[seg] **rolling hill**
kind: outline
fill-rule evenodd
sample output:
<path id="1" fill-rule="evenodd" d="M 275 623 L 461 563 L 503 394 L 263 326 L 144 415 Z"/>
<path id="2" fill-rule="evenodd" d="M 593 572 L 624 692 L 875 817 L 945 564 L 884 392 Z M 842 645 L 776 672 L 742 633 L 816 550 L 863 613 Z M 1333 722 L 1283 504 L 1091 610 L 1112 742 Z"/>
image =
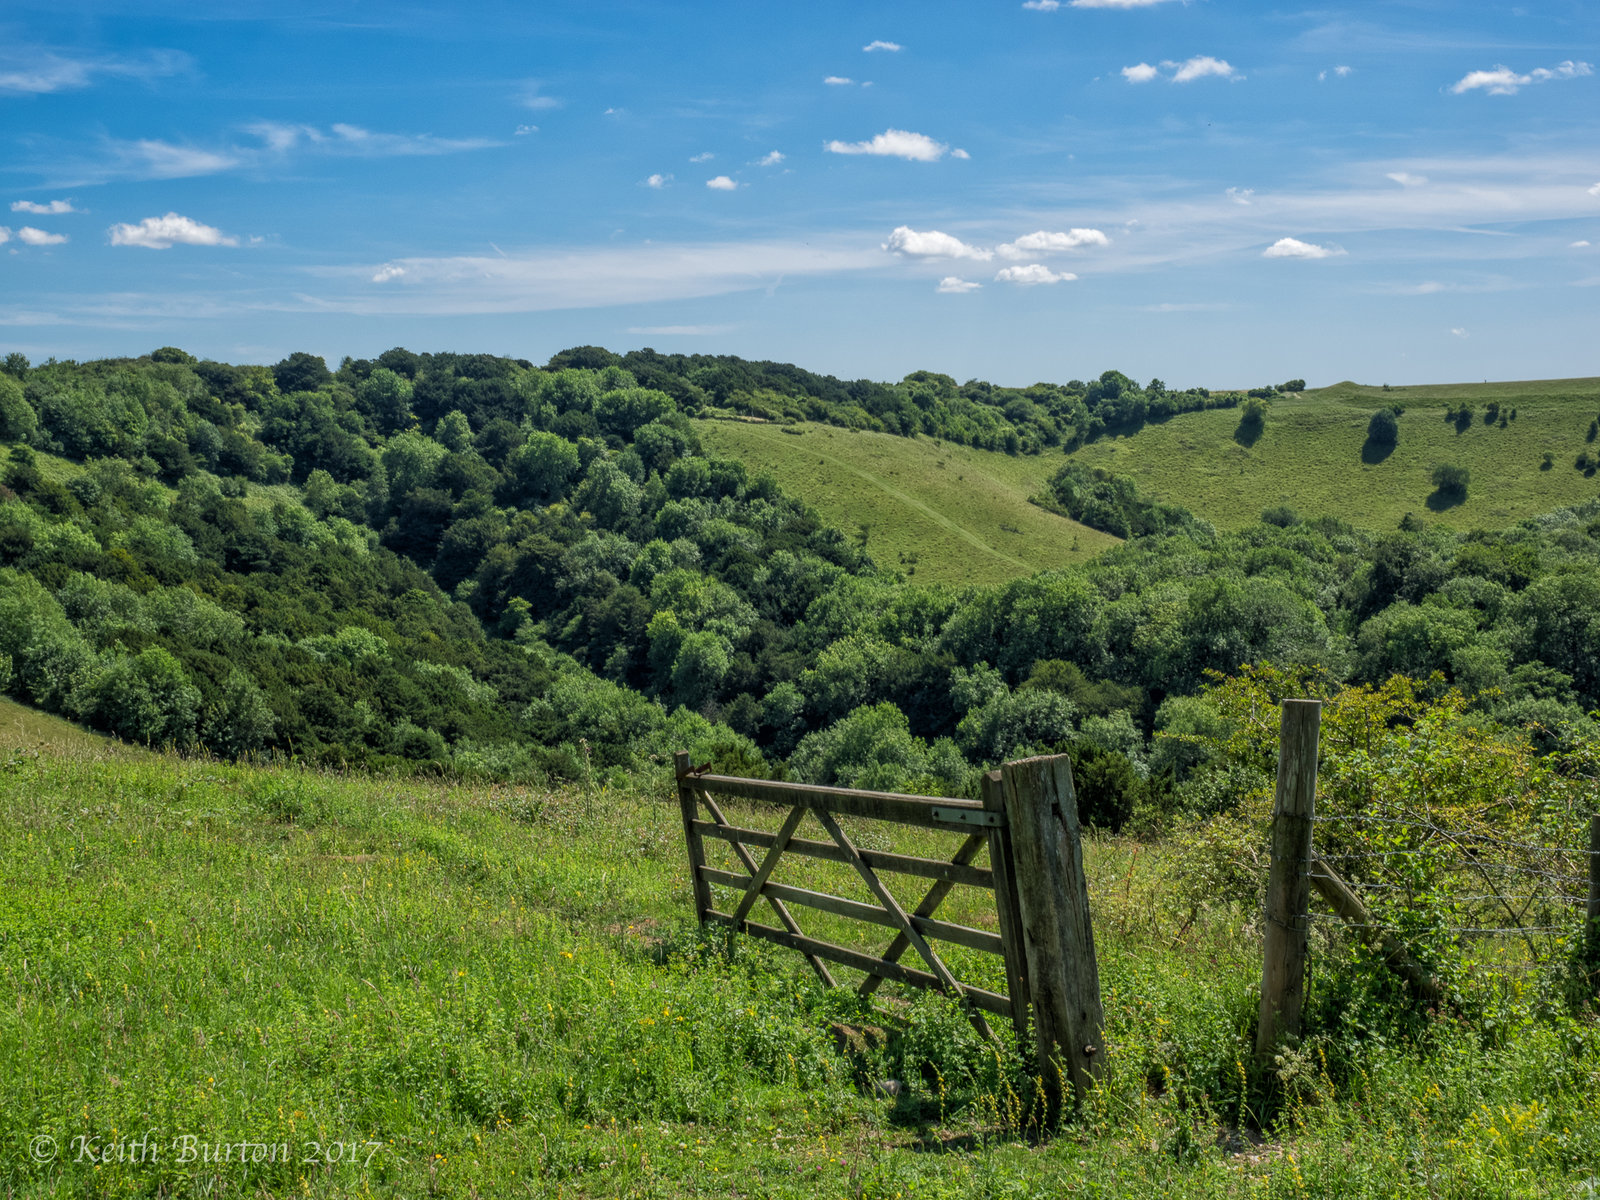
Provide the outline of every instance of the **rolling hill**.
<path id="1" fill-rule="evenodd" d="M 694 423 L 709 454 L 743 460 L 752 472 L 770 471 L 786 491 L 802 496 L 828 523 L 854 534 L 866 526 L 868 552 L 881 564 L 904 570 L 917 581 L 962 584 L 993 583 L 1088 559 L 1120 540 L 1029 504 L 1028 497 L 1041 492 L 1060 463 L 1058 453 L 1014 456 L 936 441 L 806 423 L 791 425 L 705 419 Z"/>
<path id="2" fill-rule="evenodd" d="M 1189 413 L 1148 425 L 1130 437 L 1098 439 L 1075 452 L 1074 460 L 1130 477 L 1151 497 L 1188 508 L 1223 529 L 1255 524 L 1264 509 L 1287 504 L 1303 516 L 1333 514 L 1367 528 L 1392 528 L 1407 512 L 1460 529 L 1505 527 L 1528 517 L 1593 498 L 1600 493 L 1594 470 L 1574 467 L 1579 456 L 1600 446 L 1587 440 L 1590 424 L 1600 412 L 1600 378 L 1383 388 L 1346 383 L 1273 399 L 1259 440 L 1238 439 L 1239 414 L 1235 409 Z M 1367 424 L 1377 408 L 1401 404 L 1398 444 L 1387 454 L 1366 445 Z M 1472 473 L 1465 501 L 1453 504 L 1434 494 L 1430 473 L 1440 463 L 1460 464 Z M 1474 409 L 1470 422 L 1459 426 L 1446 415 L 1466 404 Z M 1508 417 L 1504 426 L 1484 420 L 1492 402 Z M 1541 467 L 1544 454 L 1553 456 L 1548 470 Z"/>

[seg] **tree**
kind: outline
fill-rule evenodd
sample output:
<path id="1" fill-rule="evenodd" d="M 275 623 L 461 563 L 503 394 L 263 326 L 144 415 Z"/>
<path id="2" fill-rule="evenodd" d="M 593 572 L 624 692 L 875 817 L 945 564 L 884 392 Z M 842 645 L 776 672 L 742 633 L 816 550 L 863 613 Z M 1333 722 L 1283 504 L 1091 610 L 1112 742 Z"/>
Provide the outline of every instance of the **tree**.
<path id="1" fill-rule="evenodd" d="M 1470 481 L 1470 470 L 1457 464 L 1439 464 L 1433 469 L 1431 477 L 1436 489 L 1441 496 L 1459 502 L 1465 499 Z"/>
<path id="2" fill-rule="evenodd" d="M 304 391 L 315 391 L 334 379 L 322 357 L 301 351 L 293 353 L 273 366 L 272 373 L 280 391 L 286 394 Z"/>
<path id="3" fill-rule="evenodd" d="M 8 374 L 0 374 L 0 440 L 14 442 L 31 440 L 37 429 L 37 417 L 32 407 L 27 401 L 22 387 Z"/>
<path id="4" fill-rule="evenodd" d="M 1391 447 L 1398 443 L 1398 424 L 1395 413 L 1389 408 L 1385 407 L 1374 412 L 1369 422 L 1367 433 L 1367 440 L 1377 446 Z"/>
<path id="5" fill-rule="evenodd" d="M 1280 385 L 1278 390 L 1288 393 L 1294 393 L 1303 392 L 1306 387 L 1306 381 L 1303 379 L 1292 379 Z"/>

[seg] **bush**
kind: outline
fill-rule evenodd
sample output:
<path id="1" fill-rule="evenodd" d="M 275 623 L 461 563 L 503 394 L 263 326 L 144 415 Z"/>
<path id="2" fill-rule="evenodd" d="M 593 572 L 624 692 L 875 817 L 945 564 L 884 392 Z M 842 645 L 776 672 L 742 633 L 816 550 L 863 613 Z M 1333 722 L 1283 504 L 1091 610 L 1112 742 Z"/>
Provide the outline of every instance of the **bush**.
<path id="1" fill-rule="evenodd" d="M 1443 495 L 1459 498 L 1465 498 L 1470 481 L 1470 470 L 1457 464 L 1439 464 L 1433 469 L 1431 478 L 1437 490 Z"/>

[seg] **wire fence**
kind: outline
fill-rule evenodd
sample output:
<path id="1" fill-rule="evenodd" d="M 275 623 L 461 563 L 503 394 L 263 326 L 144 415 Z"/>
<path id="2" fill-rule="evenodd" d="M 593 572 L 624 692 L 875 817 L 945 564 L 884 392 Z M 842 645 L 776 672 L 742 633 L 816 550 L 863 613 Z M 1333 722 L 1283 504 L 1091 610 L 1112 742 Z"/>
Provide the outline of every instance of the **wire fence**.
<path id="1" fill-rule="evenodd" d="M 1364 932 L 1386 934 L 1424 960 L 1435 958 L 1447 945 L 1471 947 L 1473 961 L 1484 968 L 1511 971 L 1535 969 L 1567 961 L 1584 939 L 1592 868 L 1587 840 L 1573 821 L 1521 838 L 1480 826 L 1454 827 L 1410 813 L 1376 812 L 1313 815 L 1313 851 L 1306 872 L 1318 892 L 1344 889 L 1358 898 L 1360 916 L 1315 910 L 1308 914 L 1312 927 L 1365 926 Z"/>

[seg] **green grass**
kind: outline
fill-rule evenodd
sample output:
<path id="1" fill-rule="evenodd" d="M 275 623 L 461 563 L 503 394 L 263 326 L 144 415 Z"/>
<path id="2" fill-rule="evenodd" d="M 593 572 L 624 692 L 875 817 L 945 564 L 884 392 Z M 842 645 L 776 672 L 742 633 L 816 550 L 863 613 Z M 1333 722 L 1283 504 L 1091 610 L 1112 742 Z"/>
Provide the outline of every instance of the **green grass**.
<path id="1" fill-rule="evenodd" d="M 743 460 L 752 472 L 771 471 L 785 490 L 814 505 L 825 521 L 853 535 L 863 524 L 868 527 L 867 551 L 882 565 L 907 572 L 915 582 L 978 584 L 999 582 L 1088 559 L 1119 540 L 1028 504 L 1028 497 L 1041 492 L 1061 461 L 1059 453 L 1016 457 L 921 438 L 911 439 L 813 424 L 781 425 L 734 421 L 700 421 L 695 424 L 708 453 Z"/>
<path id="2" fill-rule="evenodd" d="M 1406 513 L 1457 528 L 1496 528 L 1600 495 L 1600 480 L 1573 467 L 1580 453 L 1596 448 L 1585 440 L 1589 424 L 1600 412 L 1600 379 L 1588 379 L 1380 388 L 1346 383 L 1272 401 L 1263 437 L 1250 447 L 1236 442 L 1237 411 L 1219 410 L 1184 415 L 1143 429 L 1132 437 L 1103 439 L 1076 451 L 1075 459 L 1128 476 L 1154 497 L 1186 507 L 1220 527 L 1234 529 L 1255 523 L 1264 509 L 1287 504 L 1303 516 L 1333 514 L 1365 528 L 1392 529 Z M 1398 446 L 1380 462 L 1363 462 L 1367 423 L 1377 407 L 1404 403 Z M 1429 478 L 1433 467 L 1446 461 L 1469 468 L 1472 480 L 1464 503 L 1442 507 Z M 1490 400 L 1519 412 L 1505 428 L 1486 426 L 1482 416 Z M 1472 425 L 1460 434 L 1444 415 L 1465 401 L 1477 410 Z M 1553 454 L 1553 468 L 1541 471 L 1542 455 Z"/>
<path id="3" fill-rule="evenodd" d="M 66 754 L 103 758 L 125 758 L 145 754 L 142 749 L 102 734 L 87 730 L 62 718 L 41 712 L 0 696 L 0 748 L 31 753 Z"/>
<path id="4" fill-rule="evenodd" d="M 1493 1028 L 1441 1022 L 1426 1055 L 1374 1029 L 1351 1066 L 1291 1055 L 1278 1066 L 1300 1097 L 1263 1136 L 1239 1132 L 1260 942 L 1245 907 L 1180 902 L 1172 882 L 1174 848 L 1099 837 L 1087 846 L 1113 1074 L 1076 1123 L 1042 1141 L 1018 1127 L 1010 1051 L 989 1051 L 938 998 L 882 996 L 888 1017 L 868 1017 L 848 994 L 824 991 L 794 955 L 752 943 L 701 938 L 691 926 L 677 806 L 667 783 L 622 794 L 463 787 L 67 750 L 5 755 L 0 772 L 0 1187 L 6 1195 L 1025 1197 L 1038 1196 L 1572 1196 L 1600 1169 L 1600 1040 L 1593 1029 L 1507 1007 Z M 877 1056 L 851 1059 L 833 1044 L 832 1019 L 894 1021 L 904 1031 Z M 180 1162 L 183 1135 L 197 1145 L 288 1145 L 292 1162 Z M 927 851 L 940 835 L 895 836 L 851 822 L 861 841 Z M 880 948 L 886 931 L 826 926 L 805 913 L 807 927 Z M 957 889 L 945 915 L 983 924 L 982 900 Z M 893 1074 L 907 1085 L 896 1102 L 875 1098 L 870 1082 Z M 58 1157 L 35 1161 L 39 1137 L 53 1138 Z M 1319 959 L 1313 985 L 1338 969 Z M 953 954 L 962 973 L 984 968 Z"/>

